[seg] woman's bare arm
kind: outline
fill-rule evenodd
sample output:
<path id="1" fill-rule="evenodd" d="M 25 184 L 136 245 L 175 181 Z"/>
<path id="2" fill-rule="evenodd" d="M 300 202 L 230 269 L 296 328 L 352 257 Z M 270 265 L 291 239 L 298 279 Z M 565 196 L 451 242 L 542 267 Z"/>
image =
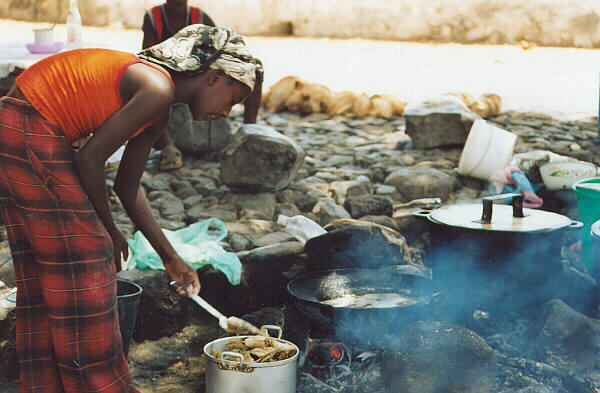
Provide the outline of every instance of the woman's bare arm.
<path id="1" fill-rule="evenodd" d="M 174 99 L 174 92 L 169 80 L 160 72 L 142 64 L 129 66 L 122 79 L 120 88 L 121 96 L 126 103 L 102 124 L 82 149 L 77 153 L 76 162 L 83 184 L 95 209 L 113 240 L 117 260 L 127 255 L 127 244 L 115 224 L 109 209 L 105 183 L 104 166 L 106 159 L 138 130 L 158 117 L 158 121 L 128 142 L 119 167 L 114 187 L 126 211 L 135 225 L 139 228 L 159 254 L 169 275 L 186 288 L 191 287 L 195 294 L 200 288 L 197 273 L 179 257 L 164 235 L 153 215 L 140 183 L 147 159 L 153 144 L 164 130 L 170 106 Z"/>
<path id="2" fill-rule="evenodd" d="M 187 289 L 195 294 L 200 290 L 200 284 L 196 272 L 181 259 L 164 234 L 158 223 L 153 216 L 151 208 L 144 191 L 140 184 L 140 178 L 143 173 L 146 160 L 140 160 L 140 157 L 147 157 L 156 137 L 165 129 L 166 117 L 162 119 L 150 128 L 128 142 L 119 167 L 114 188 L 122 203 L 128 215 L 134 224 L 144 235 L 159 255 L 168 274 L 175 280 L 181 284 L 181 288 Z M 178 290 L 183 294 L 182 289 Z"/>

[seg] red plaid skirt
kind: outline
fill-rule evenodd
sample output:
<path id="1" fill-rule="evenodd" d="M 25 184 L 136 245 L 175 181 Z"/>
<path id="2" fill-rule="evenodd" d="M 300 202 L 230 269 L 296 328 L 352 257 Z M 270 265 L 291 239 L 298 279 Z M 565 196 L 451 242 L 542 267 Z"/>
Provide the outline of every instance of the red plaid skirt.
<path id="1" fill-rule="evenodd" d="M 0 101 L 0 194 L 1 218 L 7 230 L 13 259 L 17 289 L 17 349 L 20 371 L 20 393 L 135 392 L 123 352 L 118 320 L 116 294 L 116 272 L 111 239 L 88 199 L 76 170 L 71 147 L 59 127 L 47 121 L 28 103 L 4 96 Z"/>

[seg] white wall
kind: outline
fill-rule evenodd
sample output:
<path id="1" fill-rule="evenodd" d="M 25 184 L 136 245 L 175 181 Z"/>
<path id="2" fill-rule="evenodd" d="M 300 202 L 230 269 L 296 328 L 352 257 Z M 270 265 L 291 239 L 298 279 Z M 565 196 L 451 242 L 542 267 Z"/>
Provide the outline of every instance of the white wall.
<path id="1" fill-rule="evenodd" d="M 250 35 L 282 34 L 289 31 L 298 36 L 345 37 L 358 37 L 379 39 L 501 43 L 513 43 L 526 40 L 545 45 L 589 47 L 600 47 L 600 2 L 592 0 L 314 0 L 189 0 L 190 4 L 202 7 L 218 24 L 229 26 L 243 34 Z M 83 23 L 89 25 L 105 25 L 116 24 L 131 28 L 140 28 L 144 9 L 162 2 L 162 0 L 79 0 Z M 65 13 L 69 0 L 1 0 L 0 5 L 0 18 L 55 21 L 58 9 Z"/>

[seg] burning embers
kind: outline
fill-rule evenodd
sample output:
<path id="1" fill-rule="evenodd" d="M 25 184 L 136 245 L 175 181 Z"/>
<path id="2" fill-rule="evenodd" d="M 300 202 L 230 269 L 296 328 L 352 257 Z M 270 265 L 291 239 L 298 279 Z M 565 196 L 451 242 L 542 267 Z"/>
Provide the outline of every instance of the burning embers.
<path id="1" fill-rule="evenodd" d="M 299 392 L 323 393 L 332 392 L 362 393 L 381 392 L 384 388 L 379 365 L 381 358 L 376 352 L 355 350 L 354 354 L 349 347 L 341 343 L 334 343 L 327 341 L 311 340 L 308 350 L 306 362 L 299 372 L 298 387 Z"/>

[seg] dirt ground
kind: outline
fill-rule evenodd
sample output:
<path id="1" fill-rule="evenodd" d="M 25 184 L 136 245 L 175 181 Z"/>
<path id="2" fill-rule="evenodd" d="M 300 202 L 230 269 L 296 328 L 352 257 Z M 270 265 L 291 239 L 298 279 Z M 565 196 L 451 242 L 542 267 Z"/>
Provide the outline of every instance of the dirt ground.
<path id="1" fill-rule="evenodd" d="M 334 91 L 350 90 L 369 94 L 386 93 L 393 94 L 409 104 L 450 92 L 464 91 L 476 96 L 490 92 L 499 94 L 503 101 L 503 110 L 534 111 L 557 115 L 597 115 L 598 105 L 600 51 L 591 49 L 535 47 L 526 50 L 518 45 L 469 45 L 420 43 L 350 39 L 267 37 L 249 36 L 246 40 L 253 53 L 263 61 L 265 68 L 265 87 L 269 86 L 285 75 L 297 75 L 309 81 L 324 84 Z M 83 38 L 85 42 L 136 51 L 141 48 L 142 31 L 119 28 L 98 28 L 84 27 Z M 42 24 L 0 19 L 1 41 L 20 41 L 24 43 L 33 41 L 32 28 Z M 65 38 L 65 25 L 57 25 L 55 35 L 57 41 Z"/>

